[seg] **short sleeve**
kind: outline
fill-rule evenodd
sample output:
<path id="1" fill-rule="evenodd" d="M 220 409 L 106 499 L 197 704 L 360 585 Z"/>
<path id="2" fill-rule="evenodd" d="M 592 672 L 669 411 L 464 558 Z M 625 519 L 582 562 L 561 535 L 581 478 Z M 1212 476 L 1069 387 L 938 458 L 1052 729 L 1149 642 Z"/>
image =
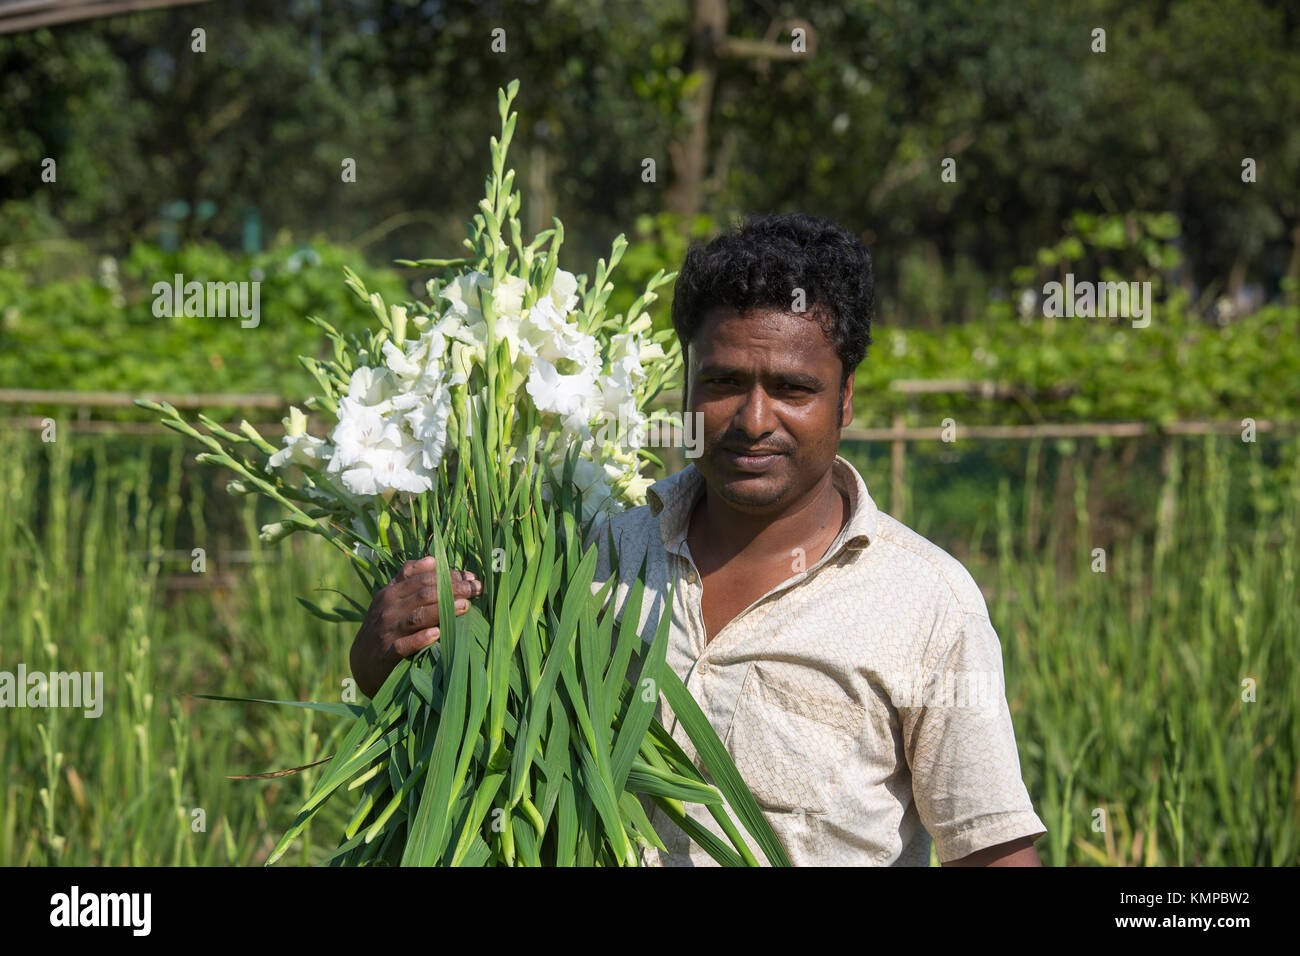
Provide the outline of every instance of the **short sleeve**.
<path id="1" fill-rule="evenodd" d="M 903 728 L 906 757 L 911 771 L 913 795 L 920 820 L 933 839 L 941 864 L 1020 837 L 1039 837 L 1047 831 L 1035 810 L 1022 778 L 1014 731 L 1006 699 L 1000 642 L 987 614 L 961 607 L 954 601 L 949 605 L 926 646 L 912 694 L 898 707 Z"/>

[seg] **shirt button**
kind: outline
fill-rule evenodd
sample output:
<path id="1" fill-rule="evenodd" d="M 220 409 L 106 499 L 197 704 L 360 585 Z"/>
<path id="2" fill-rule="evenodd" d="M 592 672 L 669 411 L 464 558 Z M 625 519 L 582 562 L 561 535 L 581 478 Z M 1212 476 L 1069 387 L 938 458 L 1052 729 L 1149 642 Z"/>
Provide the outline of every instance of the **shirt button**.
<path id="1" fill-rule="evenodd" d="M 698 583 L 698 574 L 694 568 L 690 568 L 688 571 L 688 581 L 692 584 Z"/>
<path id="2" fill-rule="evenodd" d="M 709 668 L 707 662 L 702 662 L 700 666 L 700 672 L 703 674 L 707 674 Z"/>

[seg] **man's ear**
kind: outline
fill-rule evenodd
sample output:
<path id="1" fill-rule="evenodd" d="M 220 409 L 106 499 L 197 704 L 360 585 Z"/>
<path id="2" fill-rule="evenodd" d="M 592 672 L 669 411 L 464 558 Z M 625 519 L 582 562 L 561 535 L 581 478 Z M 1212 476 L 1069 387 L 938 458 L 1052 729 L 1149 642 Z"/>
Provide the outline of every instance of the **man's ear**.
<path id="1" fill-rule="evenodd" d="M 840 428 L 847 427 L 852 420 L 853 410 L 853 380 L 854 376 L 850 373 L 841 389 L 840 414 Z"/>

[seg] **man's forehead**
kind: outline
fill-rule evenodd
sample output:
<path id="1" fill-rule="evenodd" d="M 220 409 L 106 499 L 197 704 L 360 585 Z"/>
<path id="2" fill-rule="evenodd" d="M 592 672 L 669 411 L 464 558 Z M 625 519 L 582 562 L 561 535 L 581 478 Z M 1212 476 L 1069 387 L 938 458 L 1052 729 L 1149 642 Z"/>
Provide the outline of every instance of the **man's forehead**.
<path id="1" fill-rule="evenodd" d="M 771 306 L 758 306 L 740 310 L 731 306 L 714 306 L 703 314 L 701 328 L 707 325 L 715 326 L 734 323 L 784 325 L 807 321 L 814 321 L 819 309 L 815 304 L 809 310 L 798 312 Z"/>
<path id="2" fill-rule="evenodd" d="M 707 313 L 691 345 L 691 359 L 694 364 L 712 364 L 716 361 L 727 362 L 726 355 L 739 349 L 758 350 L 801 364 L 838 360 L 838 355 L 814 312 L 794 313 L 777 309 L 753 309 L 743 312 L 727 307 L 718 307 Z"/>

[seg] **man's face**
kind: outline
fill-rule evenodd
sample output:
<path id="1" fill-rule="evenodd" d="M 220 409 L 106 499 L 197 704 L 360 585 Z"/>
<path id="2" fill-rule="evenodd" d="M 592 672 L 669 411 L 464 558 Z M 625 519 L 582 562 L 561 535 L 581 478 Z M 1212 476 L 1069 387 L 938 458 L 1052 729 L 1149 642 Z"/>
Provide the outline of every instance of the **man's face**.
<path id="1" fill-rule="evenodd" d="M 773 513 L 814 486 L 825 475 L 838 450 L 839 430 L 851 420 L 852 379 L 841 394 L 842 364 L 835 349 L 811 314 L 794 314 L 772 309 L 755 309 L 743 314 L 728 308 L 717 308 L 707 314 L 691 345 L 687 372 L 689 412 L 702 414 L 703 452 L 694 462 L 711 490 L 737 509 L 754 514 Z"/>

